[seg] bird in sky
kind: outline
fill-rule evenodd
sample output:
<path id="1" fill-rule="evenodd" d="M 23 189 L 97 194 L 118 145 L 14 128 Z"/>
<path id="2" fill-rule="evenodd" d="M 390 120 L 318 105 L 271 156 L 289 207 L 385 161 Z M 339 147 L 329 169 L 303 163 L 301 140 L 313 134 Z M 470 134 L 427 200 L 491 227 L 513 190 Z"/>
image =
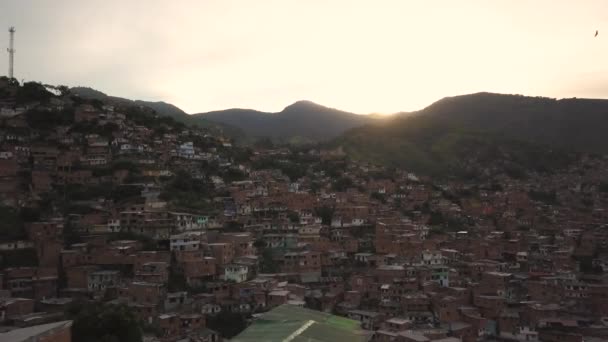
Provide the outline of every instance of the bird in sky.
<path id="1" fill-rule="evenodd" d="M 597 37 L 599 33 L 599 32 L 600 31 L 596 30 L 594 37 Z"/>

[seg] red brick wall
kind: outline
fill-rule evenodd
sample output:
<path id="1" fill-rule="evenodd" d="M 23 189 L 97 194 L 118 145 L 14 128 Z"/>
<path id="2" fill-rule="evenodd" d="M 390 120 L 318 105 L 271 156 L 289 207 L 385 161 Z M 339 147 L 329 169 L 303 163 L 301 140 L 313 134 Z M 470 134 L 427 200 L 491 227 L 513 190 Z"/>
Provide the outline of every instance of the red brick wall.
<path id="1" fill-rule="evenodd" d="M 541 330 L 539 333 L 539 340 L 546 342 L 582 342 L 583 340 L 582 336 L 578 334 L 570 334 L 560 331 L 550 331 Z"/>
<path id="2" fill-rule="evenodd" d="M 495 296 L 489 297 L 491 296 L 474 296 L 474 302 L 475 306 L 479 307 L 481 312 L 484 317 L 493 319 L 497 318 L 504 305 L 504 298 Z"/>
<path id="3" fill-rule="evenodd" d="M 71 327 L 65 327 L 63 328 L 46 335 L 39 337 L 38 342 L 70 342 L 72 341 L 71 334 Z"/>
<path id="4" fill-rule="evenodd" d="M 5 307 L 6 313 L 6 317 L 14 317 L 29 314 L 34 312 L 34 301 L 30 299 L 19 299 L 15 301 L 6 305 Z"/>
<path id="5" fill-rule="evenodd" d="M 36 243 L 36 248 L 38 256 L 39 264 L 40 266 L 57 268 L 59 266 L 60 254 L 63 247 L 62 243 L 56 240 L 47 240 Z"/>
<path id="6" fill-rule="evenodd" d="M 161 299 L 164 294 L 163 287 L 159 286 L 133 283 L 130 287 L 129 290 L 130 295 L 134 301 L 139 304 L 146 304 L 157 305 Z"/>
<path id="7" fill-rule="evenodd" d="M 184 274 L 187 278 L 191 278 L 213 276 L 216 274 L 216 266 L 214 260 L 210 259 L 204 259 L 206 260 L 190 261 L 182 263 L 182 266 L 184 270 Z"/>
<path id="8" fill-rule="evenodd" d="M 35 241 L 45 241 L 49 239 L 58 238 L 61 236 L 63 228 L 63 223 L 45 222 L 36 222 L 34 223 L 28 224 L 25 228 L 29 238 Z"/>
<path id="9" fill-rule="evenodd" d="M 74 267 L 66 269 L 67 285 L 68 288 L 88 288 L 88 274 L 98 269 L 97 267 L 91 266 L 85 266 L 83 267 Z"/>

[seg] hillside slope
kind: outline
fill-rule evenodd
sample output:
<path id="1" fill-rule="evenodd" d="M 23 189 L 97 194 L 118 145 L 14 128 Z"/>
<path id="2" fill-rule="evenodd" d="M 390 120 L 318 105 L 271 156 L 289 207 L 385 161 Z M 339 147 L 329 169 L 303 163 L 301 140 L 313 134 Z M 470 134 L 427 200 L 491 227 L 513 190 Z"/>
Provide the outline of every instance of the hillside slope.
<path id="1" fill-rule="evenodd" d="M 428 116 L 440 122 L 470 129 L 489 131 L 500 134 L 509 138 L 518 139 L 581 151 L 598 152 L 608 152 L 608 137 L 605 133 L 608 128 L 608 100 L 588 99 L 557 99 L 486 93 L 468 95 L 446 98 L 435 103 L 423 110 L 418 114 Z"/>
<path id="2" fill-rule="evenodd" d="M 197 117 L 188 114 L 178 107 L 172 104 L 161 101 L 154 101 L 132 100 L 108 95 L 100 91 L 87 87 L 74 87 L 69 90 L 73 93 L 85 98 L 102 100 L 109 103 L 124 104 L 132 104 L 144 106 L 155 110 L 159 115 L 171 117 L 177 121 L 189 125 L 195 125 L 212 130 L 216 132 L 221 132 L 226 135 L 235 138 L 243 135 L 242 131 L 235 127 L 220 123 L 212 122 L 201 117 Z"/>
<path id="3" fill-rule="evenodd" d="M 559 166 L 564 159 L 561 151 L 608 153 L 608 101 L 587 99 L 555 99 L 486 93 L 445 98 L 409 116 L 396 117 L 379 124 L 353 129 L 331 143 L 335 146 L 342 146 L 349 155 L 356 159 L 389 165 L 405 167 L 418 171 L 437 173 L 462 166 L 462 161 L 477 157 L 487 160 L 505 158 L 521 167 L 550 168 Z"/>
<path id="4" fill-rule="evenodd" d="M 376 119 L 363 115 L 359 115 L 325 107 L 309 101 L 299 101 L 276 113 L 269 113 L 245 109 L 231 109 L 198 114 L 194 116 L 204 118 L 214 122 L 223 123 L 240 128 L 251 138 L 265 137 L 284 142 L 316 142 L 331 139 L 350 129 L 369 123 Z"/>

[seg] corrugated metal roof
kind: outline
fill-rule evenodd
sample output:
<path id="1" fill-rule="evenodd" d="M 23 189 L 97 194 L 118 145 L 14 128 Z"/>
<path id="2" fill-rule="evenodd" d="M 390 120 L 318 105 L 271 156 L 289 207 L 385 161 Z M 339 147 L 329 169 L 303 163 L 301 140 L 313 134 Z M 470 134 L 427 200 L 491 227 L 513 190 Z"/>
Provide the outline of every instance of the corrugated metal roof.
<path id="1" fill-rule="evenodd" d="M 370 337 L 368 333 L 360 328 L 359 322 L 345 318 L 321 312 L 290 305 L 283 305 L 263 314 L 249 327 L 230 341 L 239 342 L 259 341 L 264 342 L 302 342 L 306 341 L 315 342 L 333 341 L 360 342 L 368 341 Z"/>

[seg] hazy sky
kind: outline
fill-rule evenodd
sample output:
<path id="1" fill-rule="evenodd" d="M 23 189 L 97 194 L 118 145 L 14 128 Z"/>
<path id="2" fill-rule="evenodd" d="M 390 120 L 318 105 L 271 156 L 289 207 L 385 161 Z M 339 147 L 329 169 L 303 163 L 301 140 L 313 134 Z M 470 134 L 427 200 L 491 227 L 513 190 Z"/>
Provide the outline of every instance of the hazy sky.
<path id="1" fill-rule="evenodd" d="M 421 1 L 295 0 L 173 0 L 0 0 L 0 19 L 1 75 L 7 73 L 8 26 L 16 25 L 16 78 L 70 86 L 87 85 L 113 95 L 136 99 L 161 100 L 173 103 L 190 113 L 235 107 L 277 111 L 296 100 L 307 99 L 328 106 L 360 113 L 406 111 L 419 109 L 442 97 L 481 91 L 487 91 L 556 97 L 608 97 L 608 1 L 539 0 Z M 597 38 L 593 37 L 596 29 L 601 32 Z"/>

